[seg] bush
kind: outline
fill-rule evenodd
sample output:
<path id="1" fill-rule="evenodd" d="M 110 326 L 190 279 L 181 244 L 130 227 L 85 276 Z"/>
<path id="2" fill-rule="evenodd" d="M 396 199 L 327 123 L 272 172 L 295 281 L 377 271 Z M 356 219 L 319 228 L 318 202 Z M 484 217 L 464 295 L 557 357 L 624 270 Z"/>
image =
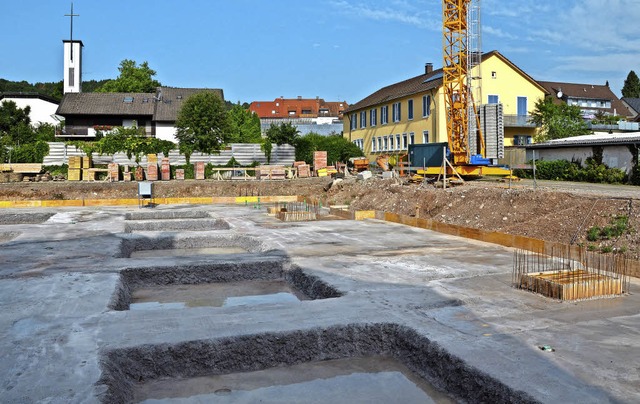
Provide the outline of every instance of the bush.
<path id="1" fill-rule="evenodd" d="M 599 164 L 593 158 L 588 158 L 584 167 L 581 166 L 579 161 L 556 160 L 550 161 L 540 160 L 536 162 L 536 175 L 537 179 L 563 181 L 574 181 L 598 183 L 608 183 L 615 184 L 624 182 L 626 175 L 624 171 L 620 169 L 607 167 L 605 164 Z M 533 178 L 533 170 L 514 170 L 514 175 L 523 178 Z"/>
<path id="2" fill-rule="evenodd" d="M 600 233 L 601 229 L 599 227 L 595 226 L 589 229 L 587 233 L 587 240 L 591 241 L 595 241 L 599 240 Z"/>
<path id="3" fill-rule="evenodd" d="M 66 164 L 62 164 L 64 165 L 43 166 L 43 171 L 48 172 L 53 176 L 60 175 L 64 175 L 66 178 L 66 176 L 68 172 L 68 165 Z"/>
<path id="4" fill-rule="evenodd" d="M 362 150 L 354 144 L 339 134 L 335 134 L 327 136 L 323 136 L 315 133 L 310 133 L 302 137 L 298 138 L 295 145 L 296 149 L 296 161 L 304 161 L 309 164 L 313 164 L 313 151 L 327 151 L 327 163 L 330 164 L 337 162 L 344 162 L 353 157 L 359 157 L 363 156 Z"/>
<path id="5" fill-rule="evenodd" d="M 34 143 L 29 143 L 18 146 L 13 149 L 11 153 L 11 161 L 15 163 L 42 163 L 45 157 L 49 152 L 49 145 L 44 141 L 38 141 Z"/>

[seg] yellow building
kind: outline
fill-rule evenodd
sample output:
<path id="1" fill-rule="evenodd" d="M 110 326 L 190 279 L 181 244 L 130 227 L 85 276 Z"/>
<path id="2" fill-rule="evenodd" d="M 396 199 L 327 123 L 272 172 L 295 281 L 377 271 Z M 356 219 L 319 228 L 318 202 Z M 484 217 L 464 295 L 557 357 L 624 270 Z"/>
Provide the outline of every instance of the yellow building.
<path id="1" fill-rule="evenodd" d="M 427 64 L 423 74 L 383 88 L 352 105 L 345 112 L 343 135 L 360 147 L 371 161 L 381 154 L 401 155 L 407 153 L 409 144 L 447 142 L 447 138 L 442 80 L 442 69 L 434 70 L 431 64 Z M 483 103 L 503 103 L 505 135 L 504 146 L 510 146 L 531 143 L 536 131 L 535 125 L 529 123 L 529 115 L 537 101 L 546 95 L 545 89 L 528 75 L 496 50 L 483 55 L 480 67 L 482 78 L 481 94 Z"/>

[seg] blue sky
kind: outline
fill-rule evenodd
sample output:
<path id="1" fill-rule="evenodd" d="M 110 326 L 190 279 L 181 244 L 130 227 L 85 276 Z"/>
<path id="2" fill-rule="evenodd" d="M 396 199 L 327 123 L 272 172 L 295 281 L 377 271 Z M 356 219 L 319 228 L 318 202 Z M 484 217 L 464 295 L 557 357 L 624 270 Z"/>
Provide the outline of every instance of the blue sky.
<path id="1" fill-rule="evenodd" d="M 75 0 L 74 38 L 84 42 L 84 80 L 115 78 L 120 60 L 148 61 L 162 83 L 170 86 L 223 88 L 226 100 L 234 101 L 272 100 L 277 97 L 320 97 L 330 101 L 344 100 L 353 104 L 381 87 L 421 74 L 427 61 L 437 68 L 442 66 L 441 2 L 434 0 L 325 0 L 304 2 L 291 0 Z M 640 0 L 482 0 L 483 51 L 497 50 L 537 80 L 603 84 L 608 80 L 618 97 L 629 70 L 640 71 Z M 6 35 L 0 43 L 0 78 L 32 82 L 61 80 L 62 75 L 62 39 L 69 39 L 69 0 L 0 0 L 0 25 Z"/>

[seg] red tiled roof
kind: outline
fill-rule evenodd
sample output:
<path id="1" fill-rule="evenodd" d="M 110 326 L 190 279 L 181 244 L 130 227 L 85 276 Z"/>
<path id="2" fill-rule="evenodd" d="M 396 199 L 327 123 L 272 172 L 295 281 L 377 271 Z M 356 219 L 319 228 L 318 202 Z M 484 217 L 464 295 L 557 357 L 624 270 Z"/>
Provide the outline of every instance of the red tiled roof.
<path id="1" fill-rule="evenodd" d="M 556 82 L 538 81 L 539 84 L 543 86 L 556 104 L 567 102 L 568 99 L 583 99 L 611 101 L 611 108 L 587 107 L 591 109 L 601 110 L 608 113 L 627 116 L 630 112 L 624 104 L 613 92 L 607 85 L 600 85 Z M 561 98 L 557 97 L 561 90 L 562 93 Z"/>
<path id="2" fill-rule="evenodd" d="M 281 97 L 271 101 L 255 101 L 250 104 L 249 110 L 255 113 L 261 118 L 312 118 L 325 116 L 330 117 L 341 117 L 344 110 L 348 108 L 347 102 L 325 102 L 322 98 L 310 99 L 304 99 L 300 97 L 295 99 L 286 99 Z"/>

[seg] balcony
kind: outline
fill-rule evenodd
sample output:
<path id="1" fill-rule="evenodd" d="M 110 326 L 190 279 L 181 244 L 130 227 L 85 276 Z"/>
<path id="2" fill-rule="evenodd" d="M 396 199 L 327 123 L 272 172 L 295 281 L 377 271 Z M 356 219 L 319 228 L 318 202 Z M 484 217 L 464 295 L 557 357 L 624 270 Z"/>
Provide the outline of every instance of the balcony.
<path id="1" fill-rule="evenodd" d="M 537 127 L 535 124 L 530 122 L 531 116 L 527 115 L 510 115 L 506 114 L 503 115 L 504 123 L 504 127 L 533 128 Z"/>

